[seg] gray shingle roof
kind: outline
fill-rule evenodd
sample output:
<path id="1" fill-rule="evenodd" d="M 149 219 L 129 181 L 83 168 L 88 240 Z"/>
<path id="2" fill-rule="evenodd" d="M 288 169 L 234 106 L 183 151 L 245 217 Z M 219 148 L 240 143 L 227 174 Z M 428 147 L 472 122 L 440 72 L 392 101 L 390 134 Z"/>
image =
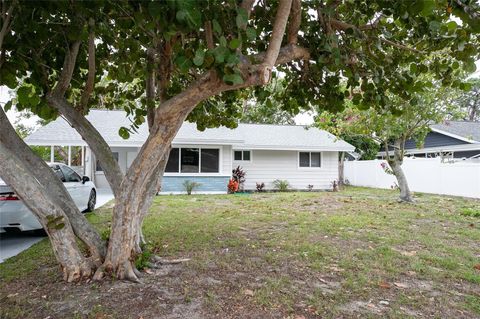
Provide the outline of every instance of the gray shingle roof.
<path id="1" fill-rule="evenodd" d="M 305 126 L 285 125 L 241 124 L 235 129 L 230 129 L 225 127 L 213 128 L 202 131 L 197 130 L 196 125 L 185 121 L 174 140 L 173 144 L 219 144 L 234 145 L 234 148 L 267 149 L 316 150 L 353 151 L 354 147 L 344 141 L 325 131 L 315 128 L 306 128 Z M 127 140 L 122 139 L 117 132 L 121 126 L 129 127 L 131 123 L 124 111 L 98 110 L 91 110 L 87 117 L 90 122 L 94 125 L 110 146 L 142 146 L 148 135 L 148 130 L 145 123 Z M 40 128 L 25 139 L 28 144 L 35 145 L 86 145 L 77 132 L 61 117 Z"/>
<path id="2" fill-rule="evenodd" d="M 462 137 L 466 139 L 473 140 L 472 142 L 480 142 L 480 122 L 462 121 L 447 121 L 444 123 L 431 125 L 431 128 L 452 134 Z"/>

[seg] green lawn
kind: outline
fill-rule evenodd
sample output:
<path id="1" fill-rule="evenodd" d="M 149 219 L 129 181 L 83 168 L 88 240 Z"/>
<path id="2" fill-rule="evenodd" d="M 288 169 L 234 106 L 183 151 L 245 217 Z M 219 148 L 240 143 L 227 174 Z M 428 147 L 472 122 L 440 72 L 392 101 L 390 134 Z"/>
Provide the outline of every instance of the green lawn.
<path id="1" fill-rule="evenodd" d="M 149 250 L 157 255 L 175 258 L 191 258 L 190 262 L 146 270 L 142 285 L 109 280 L 103 282 L 64 285 L 46 240 L 0 265 L 0 318 L 140 318 L 278 318 L 422 317 L 437 318 L 480 318 L 480 271 L 475 268 L 480 262 L 480 201 L 418 193 L 415 205 L 397 203 L 395 191 L 351 187 L 341 192 L 270 193 L 246 195 L 224 195 L 158 196 L 144 225 L 144 231 L 149 241 Z M 88 217 L 107 237 L 110 210 L 106 206 Z"/>

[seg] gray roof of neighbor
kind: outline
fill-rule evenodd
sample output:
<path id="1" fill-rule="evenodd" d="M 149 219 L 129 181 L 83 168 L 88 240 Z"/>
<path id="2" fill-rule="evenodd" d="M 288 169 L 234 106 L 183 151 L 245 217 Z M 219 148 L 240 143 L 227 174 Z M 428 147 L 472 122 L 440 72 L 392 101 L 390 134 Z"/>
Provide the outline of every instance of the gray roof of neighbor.
<path id="1" fill-rule="evenodd" d="M 325 131 L 315 128 L 306 128 L 305 126 L 287 125 L 239 124 L 237 128 L 231 129 L 225 127 L 211 128 L 201 131 L 197 130 L 196 124 L 185 122 L 174 139 L 172 144 L 203 144 L 232 145 L 238 149 L 244 148 L 255 149 L 312 150 L 353 151 L 353 146 Z M 145 123 L 135 133 L 131 134 L 129 139 L 125 140 L 119 136 L 118 131 L 121 126 L 130 127 L 131 122 L 124 111 L 112 110 L 91 110 L 87 116 L 88 120 L 94 125 L 109 145 L 113 147 L 126 146 L 141 147 L 148 135 L 148 130 Z M 78 133 L 63 118 L 59 118 L 40 128 L 25 139 L 26 143 L 32 145 L 86 145 Z"/>
<path id="2" fill-rule="evenodd" d="M 480 142 L 480 122 L 464 121 L 447 121 L 443 123 L 431 125 L 431 129 L 439 130 L 447 133 L 456 135 L 466 139 L 473 140 L 472 142 Z"/>

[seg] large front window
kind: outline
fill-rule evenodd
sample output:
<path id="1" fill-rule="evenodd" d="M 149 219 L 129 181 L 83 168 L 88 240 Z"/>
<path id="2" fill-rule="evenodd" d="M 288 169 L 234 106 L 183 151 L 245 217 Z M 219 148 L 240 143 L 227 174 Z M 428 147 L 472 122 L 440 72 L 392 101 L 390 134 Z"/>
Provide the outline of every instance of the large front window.
<path id="1" fill-rule="evenodd" d="M 165 173 L 219 173 L 219 168 L 220 154 L 219 149 L 215 148 L 172 148 L 166 168 Z"/>

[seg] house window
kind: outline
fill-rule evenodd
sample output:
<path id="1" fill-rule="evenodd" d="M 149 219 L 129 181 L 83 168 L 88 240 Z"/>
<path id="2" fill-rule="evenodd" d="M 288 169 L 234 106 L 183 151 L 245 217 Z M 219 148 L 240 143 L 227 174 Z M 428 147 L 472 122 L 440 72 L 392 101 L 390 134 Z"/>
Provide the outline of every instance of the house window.
<path id="1" fill-rule="evenodd" d="M 172 148 L 165 170 L 166 173 L 218 173 L 220 165 L 220 150 L 216 148 L 215 149 L 205 148 Z"/>
<path id="2" fill-rule="evenodd" d="M 250 161 L 251 159 L 251 151 L 247 150 L 242 151 L 240 150 L 236 150 L 238 151 L 234 151 L 234 160 L 237 161 Z"/>
<path id="3" fill-rule="evenodd" d="M 170 152 L 169 157 L 165 170 L 165 172 L 170 173 L 178 173 L 179 171 L 179 148 L 172 148 Z"/>
<path id="4" fill-rule="evenodd" d="M 321 167 L 321 153 L 319 152 L 299 152 L 299 167 L 308 167 L 317 168 Z"/>
<path id="5" fill-rule="evenodd" d="M 201 172 L 204 173 L 218 173 L 219 171 L 219 149 L 201 149 Z"/>
<path id="6" fill-rule="evenodd" d="M 103 172 L 103 168 L 101 166 L 99 161 L 97 159 L 96 164 L 96 171 L 99 172 Z M 112 152 L 112 154 L 116 161 L 118 162 L 119 158 L 119 153 L 117 152 Z"/>

